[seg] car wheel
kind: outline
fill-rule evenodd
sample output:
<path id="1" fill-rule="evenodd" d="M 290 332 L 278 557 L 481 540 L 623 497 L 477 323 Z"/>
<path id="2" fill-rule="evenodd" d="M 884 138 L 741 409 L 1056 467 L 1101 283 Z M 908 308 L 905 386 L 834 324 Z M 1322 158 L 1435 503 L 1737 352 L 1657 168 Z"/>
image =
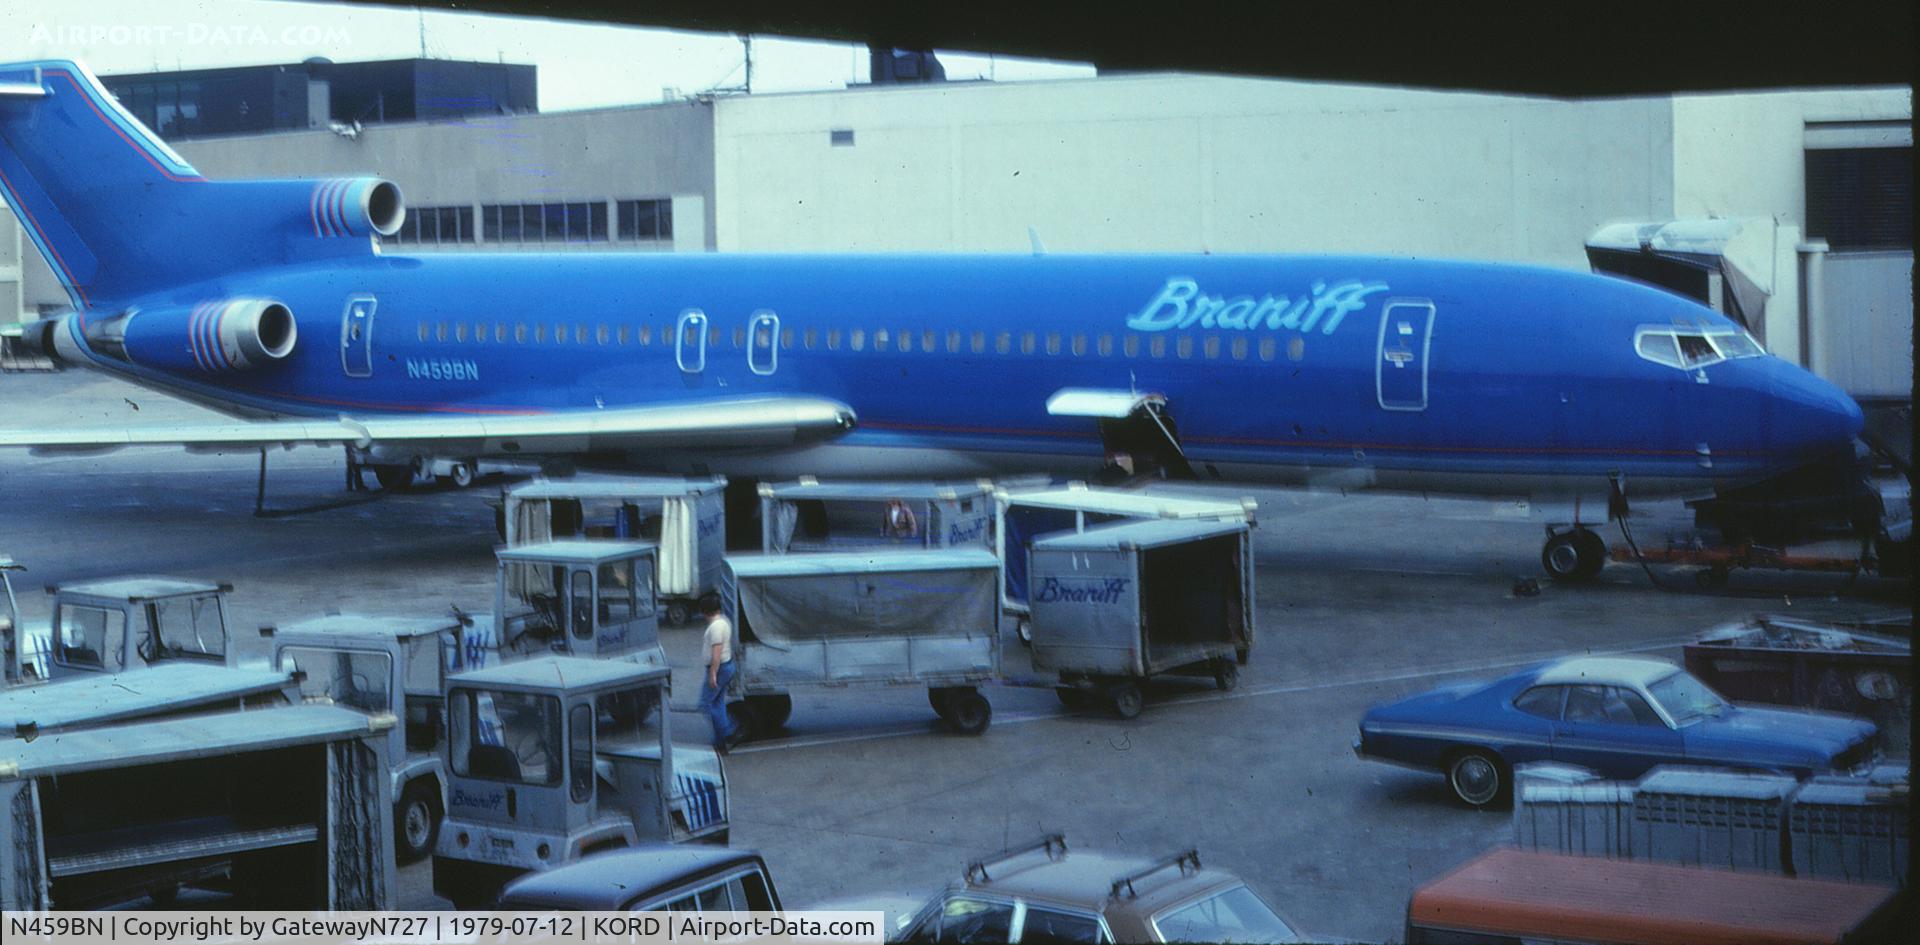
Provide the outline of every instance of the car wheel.
<path id="1" fill-rule="evenodd" d="M 783 728 L 791 716 L 793 705 L 790 694 L 782 694 L 747 696 L 746 701 L 751 707 L 755 721 L 770 731 Z"/>
<path id="2" fill-rule="evenodd" d="M 1137 717 L 1142 712 L 1144 701 L 1142 692 L 1138 684 L 1131 682 L 1124 682 L 1113 685 L 1108 692 L 1108 706 L 1111 712 L 1120 719 L 1130 720 Z"/>
<path id="3" fill-rule="evenodd" d="M 416 861 L 430 854 L 434 849 L 440 823 L 439 803 L 431 784 L 422 778 L 408 784 L 403 790 L 401 799 L 395 809 L 396 859 L 403 863 Z"/>
<path id="4" fill-rule="evenodd" d="M 475 477 L 475 471 L 471 463 L 455 463 L 451 469 L 450 473 L 446 478 L 456 488 L 466 488 L 472 485 Z"/>
<path id="5" fill-rule="evenodd" d="M 1477 808 L 1495 804 L 1509 788 L 1506 767 L 1497 756 L 1483 749 L 1472 749 L 1458 753 L 1451 758 L 1446 770 L 1449 785 L 1456 797 L 1464 803 Z"/>
<path id="6" fill-rule="evenodd" d="M 943 718 L 958 732 L 967 735 L 979 735 L 984 733 L 990 725 L 992 714 L 990 702 L 975 689 L 963 689 L 952 692 L 946 700 L 947 710 Z"/>

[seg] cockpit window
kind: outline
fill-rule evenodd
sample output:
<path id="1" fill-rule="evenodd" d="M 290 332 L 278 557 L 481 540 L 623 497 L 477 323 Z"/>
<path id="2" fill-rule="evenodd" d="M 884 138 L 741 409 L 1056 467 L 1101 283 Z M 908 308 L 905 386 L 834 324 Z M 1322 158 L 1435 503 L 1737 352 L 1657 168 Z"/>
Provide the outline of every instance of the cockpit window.
<path id="1" fill-rule="evenodd" d="M 1637 332 L 1635 342 L 1636 354 L 1652 362 L 1685 370 L 1701 368 L 1728 360 L 1762 356 L 1766 352 L 1749 334 L 1736 328 L 1710 328 L 1704 329 L 1649 327 Z"/>

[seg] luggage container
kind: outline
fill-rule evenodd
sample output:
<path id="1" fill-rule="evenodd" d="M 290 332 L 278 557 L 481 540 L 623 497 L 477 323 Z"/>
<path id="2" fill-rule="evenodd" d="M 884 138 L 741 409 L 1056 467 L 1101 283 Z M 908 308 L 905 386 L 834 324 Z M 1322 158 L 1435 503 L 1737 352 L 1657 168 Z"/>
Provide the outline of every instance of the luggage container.
<path id="1" fill-rule="evenodd" d="M 299 674 L 299 690 L 304 699 L 328 701 L 375 716 L 390 716 L 402 721 L 386 733 L 396 852 L 399 862 L 411 862 L 431 854 L 445 807 L 445 779 L 442 746 L 444 735 L 443 682 L 465 628 L 458 620 L 331 615 L 281 626 L 262 626 L 259 633 L 271 643 L 271 663 L 283 672 Z"/>
<path id="2" fill-rule="evenodd" d="M 619 660 L 545 656 L 455 675 L 447 681 L 447 810 L 432 858 L 434 891 L 464 909 L 490 906 L 505 883 L 525 873 L 565 865 L 593 852 L 631 846 L 643 840 L 725 840 L 729 829 L 724 767 L 711 749 L 671 741 L 667 666 Z"/>
<path id="3" fill-rule="evenodd" d="M 1538 852 L 1631 859 L 1634 855 L 1632 846 L 1634 786 L 1629 783 L 1601 781 L 1594 775 L 1576 781 L 1516 773 L 1513 818 L 1515 847 Z"/>
<path id="4" fill-rule="evenodd" d="M 642 542 L 591 541 L 574 539 L 496 549 L 497 570 L 496 593 L 490 634 L 467 627 L 453 668 L 473 669 L 492 663 L 551 653 L 562 653 L 585 658 L 619 657 L 666 665 L 659 641 L 657 602 L 653 582 L 656 545 Z"/>
<path id="5" fill-rule="evenodd" d="M 1685 667 L 1730 700 L 1797 706 L 1863 716 L 1877 723 L 1890 751 L 1905 752 L 1911 745 L 1912 657 L 1910 641 L 1858 631 L 1850 628 L 1776 616 L 1759 616 L 1749 621 L 1715 628 L 1684 648 Z"/>
<path id="6" fill-rule="evenodd" d="M 0 910 L 86 910 L 171 893 L 186 885 L 232 892 L 241 908 L 289 910 L 381 910 L 397 904 L 384 734 L 396 721 L 326 705 L 297 705 L 65 732 L 56 737 L 0 741 L 0 811 L 0 851 Z"/>
<path id="7" fill-rule="evenodd" d="M 927 686 L 932 709 L 947 723 L 964 734 L 983 733 L 991 722 L 991 706 L 976 687 L 995 678 L 999 664 L 997 591 L 999 562 L 984 548 L 959 548 L 786 555 L 729 556 L 724 569 L 723 602 L 736 630 L 734 657 L 738 671 L 732 688 L 745 697 L 728 708 L 750 735 L 779 729 L 791 715 L 791 690 L 810 687 Z"/>
<path id="8" fill-rule="evenodd" d="M 771 554 L 881 548 L 993 547 L 993 484 L 989 479 L 966 483 L 888 482 L 849 482 L 823 483 L 809 476 L 790 483 L 762 483 L 759 488 L 764 552 Z"/>
<path id="9" fill-rule="evenodd" d="M 1864 778 L 1818 777 L 1801 786 L 1788 811 L 1789 846 L 1794 875 L 1904 886 L 1908 885 L 1909 857 L 1909 816 L 1907 792 Z"/>
<path id="10" fill-rule="evenodd" d="M 26 686 L 0 691 L 0 735 L 31 738 L 60 732 L 103 727 L 132 721 L 287 704 L 299 701 L 299 685 L 288 673 L 175 661 L 135 672 L 82 675 L 60 685 Z"/>
<path id="11" fill-rule="evenodd" d="M 657 543 L 655 585 L 669 625 L 686 624 L 700 595 L 718 588 L 720 561 L 725 552 L 725 477 L 704 478 L 628 477 L 538 479 L 505 492 L 502 501 L 502 534 L 509 547 L 569 539 L 608 539 Z"/>
<path id="12" fill-rule="evenodd" d="M 1727 869 L 1781 873 L 1788 869 L 1783 854 L 1787 801 L 1799 785 L 1792 777 L 1662 765 L 1641 778 L 1634 793 L 1631 849 L 1635 858 Z"/>
<path id="13" fill-rule="evenodd" d="M 1128 490 L 1091 488 L 1084 483 L 1073 483 L 1066 486 L 1028 489 L 998 489 L 995 493 L 994 542 L 1004 567 L 1000 602 L 1004 611 L 1016 618 L 1016 635 L 1024 642 L 1030 641 L 1028 590 L 1028 553 L 1035 539 L 1063 532 L 1080 532 L 1102 524 L 1132 520 L 1164 520 L 1240 522 L 1253 527 L 1257 505 L 1250 497 L 1235 502 Z"/>
<path id="14" fill-rule="evenodd" d="M 1244 521 L 1160 520 L 1113 524 L 1035 541 L 1028 566 L 1033 669 L 1054 679 L 1063 700 L 1071 705 L 1088 698 L 1100 699 L 1119 717 L 1132 718 L 1141 711 L 1144 679 L 1166 673 L 1211 676 L 1222 691 L 1237 685 L 1236 658 L 1244 659 L 1254 637 L 1255 615 L 1253 562 L 1248 524 Z"/>

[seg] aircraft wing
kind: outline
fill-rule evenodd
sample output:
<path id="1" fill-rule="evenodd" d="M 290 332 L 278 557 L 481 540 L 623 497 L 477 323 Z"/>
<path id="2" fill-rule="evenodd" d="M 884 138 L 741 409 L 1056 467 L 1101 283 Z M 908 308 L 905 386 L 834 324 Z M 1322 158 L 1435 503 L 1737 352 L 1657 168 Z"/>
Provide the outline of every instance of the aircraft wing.
<path id="1" fill-rule="evenodd" d="M 333 420 L 246 420 L 116 427 L 0 431 L 0 447 L 27 448 L 37 454 L 88 454 L 139 446 L 179 446 L 195 452 L 251 452 L 270 447 L 419 444 L 428 451 L 477 455 L 573 453 L 632 447 L 707 447 L 777 445 L 811 437 L 830 436 L 852 428 L 856 418 L 850 406 L 825 398 L 780 396 L 604 409 L 582 409 L 525 415 L 364 417 L 342 416 Z"/>

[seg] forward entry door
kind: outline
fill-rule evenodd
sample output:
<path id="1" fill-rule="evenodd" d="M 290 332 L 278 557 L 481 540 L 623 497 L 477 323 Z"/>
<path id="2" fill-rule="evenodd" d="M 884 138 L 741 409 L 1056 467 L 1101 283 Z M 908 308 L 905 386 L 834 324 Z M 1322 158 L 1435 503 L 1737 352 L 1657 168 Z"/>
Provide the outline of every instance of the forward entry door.
<path id="1" fill-rule="evenodd" d="M 371 375 L 372 358 L 371 351 L 372 323 L 377 301 L 373 296 L 362 294 L 350 297 L 346 306 L 341 331 L 341 358 L 344 373 L 350 377 L 367 377 Z"/>
<path id="2" fill-rule="evenodd" d="M 1433 302 L 1426 300 L 1400 300 L 1388 303 L 1382 314 L 1376 354 L 1376 389 L 1379 406 L 1385 410 L 1424 411 L 1428 400 L 1428 372 L 1431 336 L 1435 312 Z"/>

